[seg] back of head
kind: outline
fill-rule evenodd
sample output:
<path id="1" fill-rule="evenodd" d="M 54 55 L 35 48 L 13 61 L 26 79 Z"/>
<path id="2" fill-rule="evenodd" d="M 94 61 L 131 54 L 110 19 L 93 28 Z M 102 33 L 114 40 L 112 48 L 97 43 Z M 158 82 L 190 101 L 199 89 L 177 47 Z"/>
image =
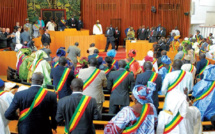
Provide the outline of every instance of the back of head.
<path id="1" fill-rule="evenodd" d="M 79 46 L 79 43 L 77 42 L 76 41 L 75 46 Z"/>
<path id="2" fill-rule="evenodd" d="M 164 55 L 168 55 L 167 54 L 166 50 L 162 50 L 161 53 L 162 57 Z"/>
<path id="3" fill-rule="evenodd" d="M 173 66 L 174 70 L 181 70 L 181 65 L 182 67 L 183 63 L 180 59 L 176 59 L 175 61 L 174 59 Z"/>
<path id="4" fill-rule="evenodd" d="M 147 61 L 144 63 L 144 68 L 145 72 L 147 70 L 152 70 L 153 65 L 152 64 L 151 62 Z"/>
<path id="5" fill-rule="evenodd" d="M 125 68 L 126 66 L 127 65 L 125 60 L 121 60 L 118 62 L 119 68 Z"/>
<path id="6" fill-rule="evenodd" d="M 79 92 L 83 91 L 83 81 L 79 78 L 74 79 L 71 83 L 71 89 L 74 91 L 79 91 Z"/>
<path id="7" fill-rule="evenodd" d="M 106 58 L 105 56 L 105 61 L 108 65 L 108 68 L 111 68 L 113 60 L 111 57 L 107 56 Z"/>
<path id="8" fill-rule="evenodd" d="M 44 76 L 43 75 L 41 72 L 37 72 L 33 74 L 31 79 L 32 83 L 32 85 L 42 85 Z"/>
<path id="9" fill-rule="evenodd" d="M 43 46 L 46 47 L 50 45 L 48 43 L 44 43 Z"/>
<path id="10" fill-rule="evenodd" d="M 89 64 L 91 64 L 89 65 L 94 67 L 97 66 L 98 62 L 96 58 L 95 57 L 91 57 L 93 58 L 90 58 Z"/>
<path id="11" fill-rule="evenodd" d="M 203 53 L 201 53 L 199 57 L 201 59 L 205 59 L 206 57 L 207 56 Z"/>
<path id="12" fill-rule="evenodd" d="M 182 45 L 181 47 L 180 45 L 178 48 L 178 51 L 182 51 L 183 49 Z"/>
<path id="13" fill-rule="evenodd" d="M 65 66 L 67 64 L 67 60 L 66 57 L 63 56 L 59 58 L 59 63 L 61 66 Z"/>
<path id="14" fill-rule="evenodd" d="M 91 46 L 89 47 L 95 47 L 95 44 L 93 43 L 89 45 Z"/>
<path id="15" fill-rule="evenodd" d="M 99 54 L 99 50 L 97 49 L 95 49 L 94 52 L 94 54 Z"/>

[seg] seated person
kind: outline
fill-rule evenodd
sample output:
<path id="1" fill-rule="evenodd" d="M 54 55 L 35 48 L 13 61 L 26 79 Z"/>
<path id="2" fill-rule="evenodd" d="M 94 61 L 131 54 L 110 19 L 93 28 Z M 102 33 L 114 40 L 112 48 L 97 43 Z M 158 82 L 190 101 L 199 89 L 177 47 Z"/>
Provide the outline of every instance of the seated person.
<path id="1" fill-rule="evenodd" d="M 132 92 L 132 99 L 134 103 L 134 105 L 125 107 L 115 116 L 109 121 L 104 130 L 105 134 L 116 134 L 124 132 L 128 133 L 137 134 L 151 134 L 155 133 L 155 127 L 157 123 L 157 113 L 156 109 L 153 104 L 152 95 L 154 89 L 155 91 L 155 86 L 152 82 L 148 82 L 149 84 L 149 88 L 146 87 L 142 85 L 139 85 L 135 86 Z M 132 127 L 135 130 L 131 129 L 128 129 Z M 138 127 L 134 126 L 138 125 Z M 132 132 L 129 130 L 133 130 Z"/>
<path id="2" fill-rule="evenodd" d="M 87 51 L 88 54 L 89 52 L 89 55 L 93 55 L 94 53 L 95 48 L 96 49 L 98 48 L 96 48 L 94 43 L 90 44 L 90 47 Z"/>
<path id="3" fill-rule="evenodd" d="M 131 30 L 127 32 L 127 35 L 126 40 L 135 40 L 135 32 L 132 26 L 130 29 Z"/>

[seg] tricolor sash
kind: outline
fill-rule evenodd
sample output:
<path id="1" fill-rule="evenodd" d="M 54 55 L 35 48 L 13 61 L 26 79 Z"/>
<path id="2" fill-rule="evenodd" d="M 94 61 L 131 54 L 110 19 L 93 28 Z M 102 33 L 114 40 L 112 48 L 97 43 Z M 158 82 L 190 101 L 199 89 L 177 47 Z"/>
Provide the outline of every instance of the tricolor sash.
<path id="1" fill-rule="evenodd" d="M 86 81 L 84 82 L 83 89 L 84 90 L 93 82 L 100 72 L 100 70 L 99 69 L 95 69 L 94 71 Z"/>
<path id="2" fill-rule="evenodd" d="M 185 71 L 181 70 L 180 74 L 179 75 L 175 81 L 171 84 L 168 86 L 168 91 L 166 92 L 169 92 L 173 90 L 183 79 L 185 77 L 186 73 Z"/>
<path id="3" fill-rule="evenodd" d="M 193 73 L 194 69 L 194 67 L 191 63 L 191 67 L 189 71 L 189 72 Z"/>
<path id="4" fill-rule="evenodd" d="M 209 64 L 209 60 L 207 60 L 205 67 L 200 71 L 199 76 L 201 76 L 206 68 Z"/>
<path id="5" fill-rule="evenodd" d="M 113 60 L 113 61 L 110 68 L 107 68 L 103 71 L 105 71 L 105 74 L 107 74 L 113 69 L 116 62 L 116 60 Z"/>
<path id="6" fill-rule="evenodd" d="M 23 54 L 19 56 L 19 60 L 22 60 L 22 62 L 28 57 L 24 54 Z"/>
<path id="7" fill-rule="evenodd" d="M 44 89 L 41 87 L 37 93 L 30 107 L 25 109 L 20 112 L 19 122 L 20 121 L 22 121 L 27 118 L 34 108 L 35 108 L 42 102 L 48 91 Z"/>
<path id="8" fill-rule="evenodd" d="M 128 62 L 129 68 L 135 61 L 135 59 L 133 57 L 129 63 Z"/>
<path id="9" fill-rule="evenodd" d="M 126 70 L 124 71 L 123 72 L 115 81 L 114 81 L 112 89 L 112 93 L 121 83 L 129 74 L 130 73 Z"/>
<path id="10" fill-rule="evenodd" d="M 72 116 L 72 117 L 69 123 L 69 128 L 68 130 L 65 126 L 65 132 L 68 133 L 68 132 L 70 133 L 75 129 L 81 118 L 83 114 L 86 109 L 86 108 L 88 105 L 91 99 L 91 98 L 92 97 L 83 95 L 73 115 Z"/>
<path id="11" fill-rule="evenodd" d="M 213 82 L 212 83 L 209 88 L 205 91 L 203 93 L 201 96 L 197 97 L 196 98 L 194 101 L 200 100 L 205 98 L 206 97 L 212 92 L 215 87 L 215 81 Z"/>
<path id="12" fill-rule="evenodd" d="M 135 133 L 140 126 L 144 121 L 148 114 L 150 110 L 150 104 L 144 104 L 142 108 L 141 114 L 139 118 L 135 124 L 129 127 L 125 128 L 125 129 L 122 133 L 122 134 L 126 134 Z"/>
<path id="13" fill-rule="evenodd" d="M 162 63 L 158 68 L 159 71 L 162 67 L 164 67 Z"/>
<path id="14" fill-rule="evenodd" d="M 172 41 L 172 45 L 174 52 L 175 50 L 175 41 Z"/>
<path id="15" fill-rule="evenodd" d="M 198 35 L 196 35 L 197 42 L 199 43 L 200 41 Z"/>
<path id="16" fill-rule="evenodd" d="M 172 66 L 169 66 L 168 71 L 168 73 L 172 72 Z"/>
<path id="17" fill-rule="evenodd" d="M 99 25 L 97 23 L 96 25 L 100 32 L 101 32 L 101 29 Z"/>
<path id="18" fill-rule="evenodd" d="M 78 75 L 80 74 L 76 74 L 75 77 L 78 78 Z"/>
<path id="19" fill-rule="evenodd" d="M 97 56 L 94 58 L 98 59 L 99 57 L 99 55 L 95 55 Z"/>
<path id="20" fill-rule="evenodd" d="M 184 56 L 180 59 L 183 60 L 184 60 L 185 56 L 185 54 L 182 55 Z"/>
<path id="21" fill-rule="evenodd" d="M 65 20 L 61 20 L 61 23 L 65 25 L 66 27 L 66 24 Z"/>
<path id="22" fill-rule="evenodd" d="M 1 92 L 0 90 L 0 96 L 7 92 L 7 91 L 2 90 Z"/>
<path id="23" fill-rule="evenodd" d="M 62 89 L 68 77 L 71 70 L 72 69 L 66 68 L 65 68 L 60 80 L 58 83 L 57 88 L 56 87 L 55 91 L 57 95 L 57 98 L 59 98 L 59 95 L 58 94 Z"/>
<path id="24" fill-rule="evenodd" d="M 55 62 L 55 63 L 53 67 L 55 68 L 59 65 L 59 61 Z"/>
<path id="25" fill-rule="evenodd" d="M 156 63 L 156 59 L 154 59 L 152 63 L 154 65 Z M 155 68 L 153 66 L 152 71 L 155 72 Z"/>
<path id="26" fill-rule="evenodd" d="M 152 74 L 149 80 L 147 81 L 155 82 L 156 78 L 157 80 L 158 74 L 159 73 L 152 72 Z"/>
<path id="27" fill-rule="evenodd" d="M 203 50 L 199 50 L 203 53 L 205 53 L 207 52 Z"/>
<path id="28" fill-rule="evenodd" d="M 38 30 L 40 27 L 38 24 L 34 24 L 34 25 Z"/>
<path id="29" fill-rule="evenodd" d="M 165 124 L 164 134 L 166 134 L 170 132 L 181 122 L 183 118 L 180 114 L 179 111 L 174 118 L 173 118 L 171 122 L 166 125 Z"/>
<path id="30" fill-rule="evenodd" d="M 42 60 L 43 59 L 38 59 L 40 60 L 37 60 L 35 64 L 34 69 L 36 69 L 39 64 Z M 33 62 L 30 67 L 31 69 L 33 66 Z"/>

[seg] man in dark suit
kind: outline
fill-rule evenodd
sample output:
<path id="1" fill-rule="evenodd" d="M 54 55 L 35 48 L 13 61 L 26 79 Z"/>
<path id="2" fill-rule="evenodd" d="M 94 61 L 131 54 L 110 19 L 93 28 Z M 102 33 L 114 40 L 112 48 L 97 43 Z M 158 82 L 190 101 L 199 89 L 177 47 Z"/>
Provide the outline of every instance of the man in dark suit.
<path id="1" fill-rule="evenodd" d="M 158 32 L 162 31 L 161 30 L 161 24 L 159 24 L 158 27 L 157 26 L 155 30 Z"/>
<path id="2" fill-rule="evenodd" d="M 0 28 L 0 48 L 6 48 L 7 46 L 7 37 L 5 37 L 5 36 L 2 32 L 2 28 Z"/>
<path id="3" fill-rule="evenodd" d="M 111 42 L 112 48 L 113 49 L 115 49 L 115 44 L 114 40 L 115 42 L 114 33 L 115 30 L 112 28 L 108 28 L 106 32 L 107 42 L 105 50 L 106 53 L 108 48 L 108 47 Z"/>
<path id="4" fill-rule="evenodd" d="M 137 31 L 137 38 L 139 41 L 139 35 L 142 29 L 142 27 L 141 25 Z"/>
<path id="5" fill-rule="evenodd" d="M 41 40 L 42 44 L 45 44 L 46 43 L 50 45 L 51 41 L 51 38 L 49 33 L 47 32 L 49 32 L 48 29 L 45 29 L 45 31 L 43 35 L 42 36 Z"/>
<path id="6" fill-rule="evenodd" d="M 80 31 L 83 27 L 83 23 L 81 19 L 81 17 L 79 17 L 79 19 L 77 23 L 77 30 Z"/>
<path id="7" fill-rule="evenodd" d="M 56 94 L 52 92 L 47 91 L 47 93 L 39 105 L 34 108 L 26 118 L 18 123 L 18 133 L 21 134 L 52 134 L 52 129 L 56 131 L 57 124 L 55 119 L 57 107 L 57 103 Z M 42 74 L 42 73 L 37 72 L 39 73 L 34 73 L 32 77 L 32 84 L 30 88 L 26 90 L 22 91 L 16 93 L 9 108 L 8 109 L 5 113 L 5 117 L 9 120 L 15 120 L 19 119 L 18 115 L 17 114 L 17 110 L 21 111 L 25 110 L 31 106 L 35 98 L 37 98 L 36 95 L 40 90 L 41 92 L 41 88 L 43 81 L 44 78 Z M 51 121 L 50 122 L 49 117 L 51 117 Z"/>
<path id="8" fill-rule="evenodd" d="M 119 43 L 120 39 L 121 33 L 118 29 L 118 27 L 116 27 L 115 30 L 115 40 L 116 46 L 116 50 L 118 50 Z"/>
<path id="9" fill-rule="evenodd" d="M 71 28 L 76 28 L 77 26 L 77 21 L 74 17 L 74 15 L 72 15 L 72 16 L 68 21 L 68 26 Z"/>
<path id="10" fill-rule="evenodd" d="M 206 66 L 207 62 L 206 55 L 203 53 L 202 52 L 199 56 L 200 61 L 197 62 L 196 69 L 197 69 L 196 72 L 196 76 L 198 76 L 199 78 L 199 74 L 202 69 Z M 204 75 L 203 73 L 200 77 L 201 78 L 199 79 L 203 79 Z"/>
<path id="11" fill-rule="evenodd" d="M 134 85 L 134 77 L 133 73 L 129 73 L 123 81 L 111 92 L 109 108 L 109 113 L 114 114 L 116 114 L 121 109 L 126 106 L 129 106 L 130 101 L 129 96 L 129 92 L 133 89 Z M 114 84 L 114 83 L 119 77 L 126 69 L 125 70 L 126 65 L 127 65 L 125 60 L 121 60 L 117 63 L 119 63 L 119 70 L 117 71 L 113 71 L 109 74 L 108 81 L 107 89 L 110 91 L 114 88 L 112 88 Z"/>
<path id="12" fill-rule="evenodd" d="M 55 87 L 55 89 L 56 89 L 66 68 L 67 60 L 63 55 L 61 58 L 60 56 L 59 62 L 59 66 L 55 67 L 57 68 L 52 68 L 51 71 L 51 78 L 53 78 L 53 83 Z M 59 96 L 59 99 L 63 98 L 63 97 L 71 95 L 72 91 L 70 89 L 70 85 L 71 81 L 75 78 L 74 76 L 74 72 L 71 70 L 67 78 L 65 83 L 64 83 L 63 87 L 59 93 L 58 92 Z"/>
<path id="13" fill-rule="evenodd" d="M 149 80 L 153 72 L 152 69 L 153 66 L 151 62 L 145 62 L 144 64 L 144 68 L 145 72 L 138 75 L 137 76 L 136 80 L 135 85 L 139 85 L 139 84 L 143 85 L 147 85 L 147 83 Z M 156 84 L 156 89 L 153 93 L 152 100 L 153 98 L 153 103 L 154 105 L 157 109 L 158 110 L 159 103 L 158 96 L 158 91 L 160 91 L 162 86 L 162 79 L 160 75 L 158 73 L 158 75 L 154 83 Z"/>
<path id="14" fill-rule="evenodd" d="M 99 51 L 100 50 L 96 49 L 95 48 L 94 53 L 93 55 L 89 55 L 88 58 L 88 62 L 90 62 L 90 60 L 93 56 L 94 57 L 97 59 L 98 63 L 96 67 L 99 68 L 99 67 L 102 63 L 103 62 L 103 58 L 99 56 Z M 98 57 L 97 58 L 97 56 L 98 56 Z"/>
<path id="15" fill-rule="evenodd" d="M 152 27 L 150 32 L 149 33 L 149 42 L 152 43 L 156 42 L 157 40 L 157 32 L 154 27 Z"/>
<path id="16" fill-rule="evenodd" d="M 67 29 L 67 19 L 66 21 L 64 17 L 62 17 L 59 23 L 60 31 L 64 31 L 65 29 L 66 27 Z"/>
<path id="17" fill-rule="evenodd" d="M 161 27 L 159 32 L 158 33 L 157 37 L 158 41 L 161 37 L 166 37 L 166 30 L 162 27 Z"/>
<path id="18" fill-rule="evenodd" d="M 77 125 L 70 133 L 68 129 L 69 127 L 69 123 L 72 118 L 72 117 L 76 116 L 74 114 L 81 102 L 82 97 L 90 97 L 88 96 L 83 96 L 82 91 L 83 93 L 83 81 L 80 79 L 74 79 L 71 84 L 71 88 L 73 91 L 72 95 L 65 97 L 64 98 L 59 100 L 58 104 L 57 111 L 56 119 L 58 123 L 65 121 L 65 126 L 69 133 L 69 134 L 73 133 L 85 134 L 95 134 L 95 129 L 93 124 L 93 120 L 97 120 L 101 118 L 101 116 L 97 108 L 96 100 L 93 98 L 92 97 L 84 110 L 83 108 L 83 114 L 80 119 L 80 120 L 76 122 L 77 124 Z"/>
<path id="19" fill-rule="evenodd" d="M 143 25 L 140 32 L 139 33 L 138 39 L 141 40 L 145 40 L 147 37 L 147 32 L 144 25 Z"/>

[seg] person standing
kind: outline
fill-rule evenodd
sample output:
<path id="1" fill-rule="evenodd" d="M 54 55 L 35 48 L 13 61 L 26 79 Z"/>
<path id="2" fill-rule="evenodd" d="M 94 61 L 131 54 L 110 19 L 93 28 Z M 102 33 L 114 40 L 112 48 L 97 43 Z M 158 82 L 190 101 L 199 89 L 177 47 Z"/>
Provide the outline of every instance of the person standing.
<path id="1" fill-rule="evenodd" d="M 95 134 L 95 129 L 93 124 L 93 120 L 97 120 L 101 118 L 100 112 L 98 111 L 95 98 L 85 95 L 83 95 L 83 81 L 80 79 L 74 79 L 71 83 L 71 88 L 73 93 L 69 96 L 63 98 L 59 100 L 58 104 L 57 111 L 56 119 L 58 123 L 64 122 L 65 120 L 65 128 L 66 132 L 70 134 L 71 133 Z M 74 118 L 77 117 L 79 118 Z M 80 115 L 79 113 L 80 111 Z"/>
<path id="2" fill-rule="evenodd" d="M 125 68 L 127 64 L 126 64 L 125 60 L 120 60 L 119 63 L 119 69 L 118 71 L 114 71 L 110 72 L 108 79 L 108 83 L 107 88 L 110 92 L 111 91 L 110 101 L 109 108 L 109 113 L 111 114 L 115 114 L 119 112 L 120 110 L 121 109 L 126 106 L 129 106 L 130 100 L 129 96 L 129 92 L 133 89 L 135 80 L 134 81 L 134 76 L 133 74 L 128 72 Z"/>
<path id="3" fill-rule="evenodd" d="M 143 25 L 140 30 L 139 32 L 138 39 L 141 40 L 146 40 L 147 36 L 147 32 L 144 25 Z"/>
<path id="4" fill-rule="evenodd" d="M 8 109 L 9 105 L 0 97 L 0 125 L 1 123 L 0 128 L 0 134 L 10 134 L 10 132 L 8 124 L 9 122 L 4 116 L 5 111 Z"/>
<path id="5" fill-rule="evenodd" d="M 26 21 L 25 25 L 24 23 L 24 28 L 27 27 L 28 28 L 28 32 L 31 38 L 32 36 L 32 25 L 33 24 L 29 23 L 29 18 L 27 18 Z"/>
<path id="6" fill-rule="evenodd" d="M 196 77 L 202 79 L 203 79 L 204 75 L 203 73 L 206 68 L 210 63 L 209 60 L 206 59 L 206 55 L 203 53 L 201 53 L 199 57 L 200 61 L 198 63 L 197 61 L 196 70 L 197 68 L 196 73 Z"/>
<path id="7" fill-rule="evenodd" d="M 83 27 L 84 25 L 81 19 L 81 17 L 79 17 L 79 19 L 77 23 L 77 30 L 80 31 Z"/>
<path id="8" fill-rule="evenodd" d="M 66 27 L 67 29 L 67 22 L 64 17 L 62 17 L 59 23 L 60 31 L 64 31 L 65 29 Z"/>
<path id="9" fill-rule="evenodd" d="M 76 66 L 78 62 L 77 57 L 81 57 L 80 56 L 81 51 L 79 47 L 78 49 L 79 44 L 77 41 L 73 46 L 69 46 L 68 50 L 67 51 L 68 55 L 67 56 L 68 59 L 69 57 L 70 61 L 71 59 L 73 63 L 75 67 L 76 67 Z"/>
<path id="10" fill-rule="evenodd" d="M 18 28 L 21 28 L 22 31 L 22 25 L 21 27 L 19 22 L 16 22 L 16 26 L 14 26 L 14 28 L 17 32 Z"/>
<path id="11" fill-rule="evenodd" d="M 105 49 L 104 53 L 105 51 L 106 53 L 109 46 L 110 42 L 112 46 L 112 49 L 115 49 L 115 41 L 114 43 L 115 39 L 114 36 L 114 32 L 113 27 L 111 31 L 111 28 L 108 28 L 106 32 L 107 42 Z"/>
<path id="12" fill-rule="evenodd" d="M 45 24 L 41 17 L 39 17 L 38 21 L 37 19 L 37 24 L 40 25 L 41 28 L 45 28 Z"/>
<path id="13" fill-rule="evenodd" d="M 47 29 L 45 29 L 44 34 L 42 36 L 41 40 L 42 44 L 45 44 L 46 43 L 50 45 L 51 41 L 51 36 L 50 38 L 49 30 Z"/>
<path id="14" fill-rule="evenodd" d="M 180 31 L 179 31 L 177 26 L 176 25 L 175 30 L 174 28 L 171 32 L 171 35 L 172 37 L 174 32 L 175 36 L 180 36 Z"/>
<path id="15" fill-rule="evenodd" d="M 11 120 L 15 120 L 19 119 L 18 128 L 18 133 L 23 134 L 52 134 L 52 129 L 56 131 L 57 125 L 55 118 L 57 107 L 57 98 L 55 93 L 47 91 L 47 90 L 42 87 L 43 81 L 44 76 L 40 73 L 34 73 L 32 77 L 32 84 L 30 88 L 26 90 L 22 91 L 16 93 L 13 100 L 11 104 L 5 113 L 5 115 L 6 119 Z M 20 111 L 20 116 L 17 115 L 17 109 L 21 110 Z M 50 122 L 49 117 L 51 117 L 51 121 Z M 38 100 L 39 101 L 34 101 L 34 100 Z M 28 109 L 30 108 L 31 110 Z"/>
<path id="16" fill-rule="evenodd" d="M 77 28 L 77 21 L 74 17 L 74 15 L 72 15 L 70 19 L 68 21 L 68 26 L 71 28 Z"/>
<path id="17" fill-rule="evenodd" d="M 14 96 L 11 92 L 5 91 L 4 90 L 5 86 L 5 82 L 4 81 L 0 79 L 0 98 L 1 98 L 6 102 L 8 106 L 10 105 L 14 97 Z"/>
<path id="18" fill-rule="evenodd" d="M 163 55 L 161 58 L 161 61 L 162 63 L 158 68 L 159 71 L 158 72 L 161 76 L 162 77 L 162 81 L 163 81 L 166 75 L 167 74 L 173 71 L 173 69 L 171 65 L 170 65 L 172 62 L 168 56 L 167 55 Z"/>
<path id="19" fill-rule="evenodd" d="M 38 21 L 37 20 L 33 26 L 33 37 L 36 38 L 40 36 L 40 32 L 39 31 L 41 28 L 39 24 L 38 25 Z"/>
<path id="20" fill-rule="evenodd" d="M 28 46 L 26 47 L 30 47 L 30 44 L 29 46 L 31 39 L 31 37 L 28 31 L 29 28 L 28 27 L 24 27 L 24 32 L 21 33 L 20 38 L 22 44 Z"/>
<path id="21" fill-rule="evenodd" d="M 118 50 L 119 43 L 120 41 L 121 33 L 118 29 L 118 27 L 116 27 L 115 30 L 115 36 L 114 34 L 115 38 L 116 50 Z"/>
<path id="22" fill-rule="evenodd" d="M 107 81 L 106 77 L 105 72 L 100 70 L 96 68 L 97 64 L 97 59 L 94 57 L 90 59 L 89 64 L 89 68 L 83 69 L 82 68 L 79 72 L 79 76 L 78 77 L 83 80 L 84 84 L 83 89 L 83 95 L 86 95 L 91 96 L 91 97 L 96 99 L 98 109 L 100 113 L 102 112 L 104 99 L 103 88 L 107 86 Z"/>
<path id="23" fill-rule="evenodd" d="M 96 49 L 94 50 L 94 54 L 88 56 L 88 63 L 92 57 L 95 57 L 98 61 L 97 68 L 99 68 L 99 67 L 102 63 L 103 62 L 103 58 L 99 56 L 99 51 L 100 50 Z"/>
<path id="24" fill-rule="evenodd" d="M 21 32 L 21 28 L 20 26 L 17 30 L 15 35 L 16 39 L 16 44 L 21 44 L 21 36 L 20 38 Z"/>
<path id="25" fill-rule="evenodd" d="M 158 95 L 158 93 L 161 89 L 162 84 L 162 80 L 161 75 L 160 75 L 157 73 L 152 71 L 153 66 L 151 62 L 145 62 L 144 64 L 144 68 L 145 72 L 137 75 L 136 82 L 135 80 L 135 85 L 147 85 L 148 81 L 150 81 L 156 84 L 156 90 L 154 91 L 153 92 L 152 98 L 153 102 L 154 105 L 157 110 L 158 113 L 159 102 Z"/>
<path id="26" fill-rule="evenodd" d="M 93 34 L 95 35 L 99 35 L 103 34 L 102 25 L 101 25 L 99 20 L 98 19 L 95 25 L 94 23 L 93 30 Z"/>
<path id="27" fill-rule="evenodd" d="M 156 42 L 157 40 L 157 32 L 154 27 L 152 27 L 149 33 L 149 42 L 152 43 Z"/>
<path id="28" fill-rule="evenodd" d="M 71 81 L 75 78 L 74 75 L 74 74 L 73 70 L 70 69 L 65 67 L 67 63 L 67 59 L 63 56 L 61 58 L 60 56 L 59 62 L 59 66 L 55 67 L 57 68 L 53 68 L 51 69 L 51 73 L 50 75 L 53 80 L 53 85 L 54 83 L 56 93 L 58 98 L 60 99 L 66 96 L 72 95 L 71 94 L 70 85 Z"/>
<path id="29" fill-rule="evenodd" d="M 53 19 L 52 19 L 46 24 L 46 28 L 50 31 L 55 31 L 56 26 L 57 26 Z"/>

